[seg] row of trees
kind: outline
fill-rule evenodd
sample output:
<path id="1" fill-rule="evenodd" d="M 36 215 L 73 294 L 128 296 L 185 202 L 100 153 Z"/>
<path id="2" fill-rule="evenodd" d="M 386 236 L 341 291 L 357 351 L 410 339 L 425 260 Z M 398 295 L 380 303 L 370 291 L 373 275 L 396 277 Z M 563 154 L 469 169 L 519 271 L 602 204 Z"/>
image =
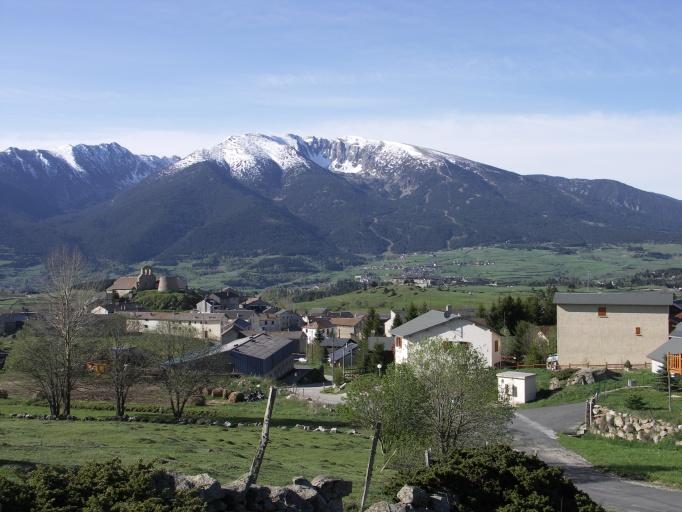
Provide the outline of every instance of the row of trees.
<path id="1" fill-rule="evenodd" d="M 80 252 L 66 248 L 61 248 L 50 254 L 46 262 L 49 290 L 46 310 L 28 323 L 12 348 L 10 365 L 31 379 L 47 402 L 52 416 L 63 417 L 72 415 L 72 399 L 74 388 L 87 377 L 86 362 L 101 358 L 107 362 L 106 378 L 112 391 L 117 416 L 124 416 L 130 389 L 141 381 L 145 369 L 152 369 L 166 391 L 174 416 L 181 417 L 190 398 L 206 385 L 214 372 L 207 360 L 193 358 L 191 354 L 197 347 L 197 343 L 188 332 L 169 326 L 157 335 L 129 337 L 125 335 L 125 319 L 93 316 L 89 312 L 96 294 L 93 288 L 83 286 L 87 273 L 86 262 Z M 144 350 L 130 346 L 133 339 L 144 346 Z"/>
<path id="2" fill-rule="evenodd" d="M 554 296 L 557 290 L 553 285 L 544 289 L 537 290 L 530 296 L 526 298 L 507 296 L 498 298 L 497 302 L 487 308 L 483 305 L 479 305 L 478 316 L 486 320 L 491 327 L 500 333 L 515 335 L 517 327 L 521 321 L 543 326 L 556 325 L 556 307 L 554 303 Z"/>

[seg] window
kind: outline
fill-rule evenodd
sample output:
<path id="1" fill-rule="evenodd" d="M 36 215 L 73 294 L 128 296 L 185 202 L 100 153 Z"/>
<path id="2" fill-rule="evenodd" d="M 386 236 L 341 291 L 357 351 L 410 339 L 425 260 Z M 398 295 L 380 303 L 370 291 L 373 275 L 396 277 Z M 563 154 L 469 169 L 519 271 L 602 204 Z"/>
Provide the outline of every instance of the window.
<path id="1" fill-rule="evenodd" d="M 517 386 L 513 385 L 511 386 L 512 390 L 512 397 L 516 397 L 518 396 L 518 392 Z"/>
<path id="2" fill-rule="evenodd" d="M 641 327 L 635 327 L 635 332 L 636 336 L 641 336 Z"/>
<path id="3" fill-rule="evenodd" d="M 500 340 L 496 339 L 494 341 L 494 350 L 495 352 L 499 352 L 499 341 Z"/>
<path id="4" fill-rule="evenodd" d="M 607 312 L 606 307 L 602 307 L 604 306 L 598 308 L 598 316 L 603 318 L 607 316 Z"/>
<path id="5" fill-rule="evenodd" d="M 398 348 L 402 348 L 402 339 L 400 336 L 396 336 L 395 341 L 395 347 Z"/>

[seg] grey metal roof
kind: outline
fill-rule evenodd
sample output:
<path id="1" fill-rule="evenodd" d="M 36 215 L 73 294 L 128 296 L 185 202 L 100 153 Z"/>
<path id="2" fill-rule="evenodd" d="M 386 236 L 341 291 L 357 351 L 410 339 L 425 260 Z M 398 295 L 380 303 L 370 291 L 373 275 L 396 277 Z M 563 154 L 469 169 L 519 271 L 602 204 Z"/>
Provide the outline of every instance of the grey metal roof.
<path id="1" fill-rule="evenodd" d="M 676 327 L 670 334 L 669 336 L 671 337 L 682 338 L 682 323 L 681 323 L 676 326 Z"/>
<path id="2" fill-rule="evenodd" d="M 356 343 L 350 342 L 347 347 L 340 348 L 329 355 L 330 362 L 333 364 L 337 362 L 351 354 L 358 346 Z"/>
<path id="3" fill-rule="evenodd" d="M 445 312 L 435 310 L 431 310 L 391 330 L 392 335 L 397 336 L 408 336 L 418 332 L 420 332 L 455 319 L 463 319 L 459 315 L 450 313 L 446 316 Z"/>
<path id="4" fill-rule="evenodd" d="M 679 354 L 682 353 L 682 338 L 678 337 L 675 337 L 670 339 L 654 350 L 654 351 L 647 355 L 647 359 L 648 358 L 654 361 L 661 362 L 663 361 L 663 357 L 669 353 Z"/>
<path id="5" fill-rule="evenodd" d="M 265 334 L 234 341 L 235 346 L 230 352 L 243 354 L 250 357 L 261 359 L 267 359 L 281 349 L 297 341 L 289 338 L 270 336 Z"/>
<path id="6" fill-rule="evenodd" d="M 664 306 L 673 304 L 673 293 L 670 291 L 642 291 L 640 292 L 624 292 L 602 293 L 556 293 L 554 299 L 555 304 L 592 305 L 657 305 Z"/>
<path id="7" fill-rule="evenodd" d="M 321 341 L 320 345 L 325 348 L 336 348 L 345 346 L 347 342 L 348 343 L 352 342 L 353 340 L 349 338 L 326 338 Z"/>

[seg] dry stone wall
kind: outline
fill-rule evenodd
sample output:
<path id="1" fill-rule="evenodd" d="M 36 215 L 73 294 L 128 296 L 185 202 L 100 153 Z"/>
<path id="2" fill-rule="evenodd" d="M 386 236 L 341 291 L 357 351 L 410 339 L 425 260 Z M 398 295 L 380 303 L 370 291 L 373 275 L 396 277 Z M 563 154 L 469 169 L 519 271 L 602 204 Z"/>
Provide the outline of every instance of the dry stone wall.
<path id="1" fill-rule="evenodd" d="M 614 411 L 596 404 L 593 408 L 593 419 L 588 432 L 610 438 L 620 438 L 631 441 L 651 442 L 657 444 L 666 438 L 682 431 L 682 425 L 675 425 L 671 423 L 651 418 L 642 418 L 626 413 Z M 583 433 L 587 430 L 584 425 L 578 432 Z M 682 441 L 676 441 L 677 445 L 682 445 Z"/>
<path id="2" fill-rule="evenodd" d="M 301 476 L 293 478 L 292 484 L 284 486 L 253 485 L 247 489 L 244 480 L 239 480 L 223 486 L 218 481 L 206 474 L 190 476 L 171 473 L 169 480 L 160 484 L 174 488 L 176 491 L 185 490 L 197 495 L 207 504 L 206 512 L 344 512 L 343 499 L 350 495 L 353 489 L 352 482 L 328 476 L 318 476 L 311 480 Z M 421 488 L 413 486 L 405 486 L 397 493 L 397 503 L 379 502 L 369 507 L 368 512 L 450 512 L 456 502 L 456 498 L 446 495 L 430 495 Z"/>

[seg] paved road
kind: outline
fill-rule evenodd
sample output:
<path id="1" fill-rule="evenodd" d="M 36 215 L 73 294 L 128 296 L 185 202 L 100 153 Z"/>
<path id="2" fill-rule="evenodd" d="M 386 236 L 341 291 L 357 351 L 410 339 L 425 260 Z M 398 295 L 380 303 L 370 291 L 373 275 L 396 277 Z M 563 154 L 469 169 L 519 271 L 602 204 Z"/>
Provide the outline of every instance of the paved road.
<path id="1" fill-rule="evenodd" d="M 682 508 L 682 491 L 671 490 L 621 478 L 595 469 L 584 459 L 573 452 L 562 447 L 556 439 L 558 432 L 570 432 L 581 422 L 584 411 L 584 403 L 541 408 L 518 410 L 512 426 L 515 447 L 529 453 L 535 453 L 543 460 L 549 464 L 561 467 L 569 478 L 582 490 L 586 492 L 596 501 L 608 509 L 629 512 L 679 512 Z"/>

